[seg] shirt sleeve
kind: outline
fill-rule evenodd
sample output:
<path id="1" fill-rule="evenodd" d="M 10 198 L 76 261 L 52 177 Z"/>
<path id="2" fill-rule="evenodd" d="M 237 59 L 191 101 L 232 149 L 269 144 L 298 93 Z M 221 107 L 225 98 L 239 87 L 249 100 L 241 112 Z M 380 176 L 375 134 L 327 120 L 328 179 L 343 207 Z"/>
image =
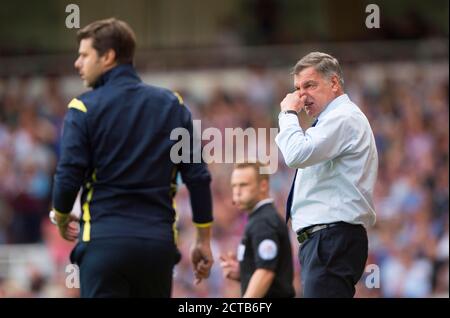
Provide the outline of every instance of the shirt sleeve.
<path id="1" fill-rule="evenodd" d="M 280 245 L 279 238 L 277 234 L 276 227 L 266 220 L 262 220 L 253 225 L 251 230 L 252 234 L 251 239 L 252 248 L 254 252 L 254 261 L 257 268 L 262 268 L 270 270 L 275 271 L 278 263 L 280 250 L 279 245 Z"/>
<path id="2" fill-rule="evenodd" d="M 69 108 L 64 120 L 61 143 L 61 155 L 57 165 L 56 172 L 54 177 L 53 196 L 53 208 L 60 213 L 70 213 L 79 190 L 83 183 L 86 172 L 89 168 L 90 157 L 88 143 L 86 120 L 86 113 L 76 108 Z"/>
<path id="3" fill-rule="evenodd" d="M 291 168 L 303 168 L 325 161 L 335 158 L 352 148 L 355 133 L 351 123 L 352 119 L 348 116 L 342 115 L 335 115 L 319 120 L 318 125 L 303 131 L 299 124 L 298 119 L 295 115 L 287 114 L 279 117 L 279 121 L 280 131 L 275 140 L 282 154 L 287 165 Z"/>
<path id="4" fill-rule="evenodd" d="M 189 191 L 194 223 L 195 224 L 200 227 L 205 227 L 210 225 L 213 220 L 212 207 L 212 196 L 210 188 L 211 177 L 206 164 L 201 155 L 201 143 L 200 136 L 194 136 L 193 122 L 190 111 L 184 106 L 184 127 L 188 130 L 190 139 L 188 148 L 190 153 L 188 154 L 189 162 L 182 162 L 178 165 L 182 180 L 186 185 Z"/>

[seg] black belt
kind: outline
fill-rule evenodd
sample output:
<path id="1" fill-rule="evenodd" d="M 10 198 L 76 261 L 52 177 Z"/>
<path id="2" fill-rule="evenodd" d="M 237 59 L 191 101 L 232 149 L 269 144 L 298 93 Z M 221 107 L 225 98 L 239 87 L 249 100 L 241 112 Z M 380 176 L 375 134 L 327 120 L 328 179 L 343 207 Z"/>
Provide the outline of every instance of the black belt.
<path id="1" fill-rule="evenodd" d="M 302 229 L 297 232 L 297 238 L 299 243 L 301 244 L 311 237 L 311 235 L 316 232 L 324 229 L 333 227 L 342 224 L 347 224 L 344 222 L 334 222 L 336 223 L 323 224 L 315 225 L 307 227 Z"/>

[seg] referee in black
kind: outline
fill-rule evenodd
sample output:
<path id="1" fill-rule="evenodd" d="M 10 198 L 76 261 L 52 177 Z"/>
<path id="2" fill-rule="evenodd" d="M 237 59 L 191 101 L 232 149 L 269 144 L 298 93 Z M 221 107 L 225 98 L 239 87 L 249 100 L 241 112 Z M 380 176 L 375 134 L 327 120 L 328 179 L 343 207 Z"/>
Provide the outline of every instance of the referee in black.
<path id="1" fill-rule="evenodd" d="M 112 18 L 91 23 L 78 32 L 79 54 L 75 66 L 86 86 L 93 89 L 70 101 L 64 123 L 60 155 L 54 180 L 53 197 L 53 210 L 60 233 L 65 239 L 78 242 L 71 254 L 71 261 L 80 266 L 81 297 L 171 297 L 172 271 L 180 256 L 175 241 L 175 213 L 173 201 L 176 190 L 176 177 L 180 174 L 190 193 L 194 222 L 197 228 L 196 238 L 191 250 L 191 258 L 197 283 L 208 277 L 213 261 L 210 246 L 210 230 L 212 219 L 212 202 L 210 188 L 210 175 L 205 164 L 185 162 L 174 164 L 170 156 L 171 148 L 178 141 L 169 139 L 171 131 L 176 128 L 186 128 L 192 134 L 192 122 L 191 115 L 178 94 L 165 89 L 146 85 L 140 80 L 133 66 L 133 59 L 135 48 L 135 34 L 125 22 Z M 82 190 L 81 200 L 82 212 L 79 224 L 70 214 L 80 186 Z M 192 146 L 189 150 L 188 158 L 192 159 Z"/>
<path id="2" fill-rule="evenodd" d="M 233 252 L 221 256 L 221 265 L 224 277 L 241 282 L 241 293 L 244 298 L 270 298 L 295 297 L 295 292 L 293 285 L 293 265 L 290 242 L 287 227 L 273 205 L 273 199 L 269 198 L 269 175 L 260 173 L 262 164 L 258 162 L 254 163 L 245 162 L 235 165 L 231 179 L 233 202 L 239 209 L 247 211 L 249 216 L 244 235 L 237 251 L 237 257 Z"/>

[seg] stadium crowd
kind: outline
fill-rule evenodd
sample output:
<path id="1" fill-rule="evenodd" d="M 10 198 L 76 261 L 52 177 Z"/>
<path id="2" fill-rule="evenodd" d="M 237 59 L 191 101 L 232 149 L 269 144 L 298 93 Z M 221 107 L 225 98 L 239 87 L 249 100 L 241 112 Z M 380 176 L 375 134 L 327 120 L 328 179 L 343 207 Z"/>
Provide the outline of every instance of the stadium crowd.
<path id="1" fill-rule="evenodd" d="M 343 65 L 346 90 L 350 97 L 360 106 L 372 125 L 379 153 L 379 173 L 374 197 L 377 213 L 377 223 L 369 232 L 369 257 L 367 270 L 357 287 L 356 297 L 449 297 L 449 189 L 448 62 L 415 62 Z M 45 246 L 54 269 L 51 275 L 30 264 L 25 285 L 17 282 L 0 270 L 0 297 L 77 297 L 77 290 L 65 288 L 66 275 L 65 270 L 72 244 L 62 240 L 48 220 L 52 180 L 58 153 L 60 131 L 67 104 L 73 96 L 68 96 L 61 86 L 60 77 L 52 75 L 42 78 L 36 86 L 34 77 L 0 78 L 0 245 L 41 244 Z M 176 198 L 178 215 L 179 247 L 183 256 L 175 270 L 173 297 L 239 297 L 239 285 L 223 279 L 217 259 L 220 254 L 237 248 L 247 217 L 232 206 L 229 182 L 232 164 L 213 163 L 209 166 L 213 179 L 212 186 L 214 202 L 213 252 L 216 258 L 210 278 L 198 286 L 193 286 L 194 279 L 188 254 L 193 228 L 186 187 L 181 186 Z M 171 87 L 181 94 L 193 113 L 193 119 L 202 119 L 202 129 L 214 126 L 223 132 L 225 128 L 269 128 L 278 127 L 277 119 L 279 103 L 292 86 L 288 70 L 284 77 L 274 76 L 273 70 L 250 67 L 247 71 L 248 78 L 238 90 L 228 90 L 218 86 L 204 98 L 199 97 L 187 87 Z M 284 207 L 294 170 L 287 169 L 279 153 L 278 170 L 271 177 L 272 195 L 280 213 L 284 213 Z M 292 232 L 291 242 L 294 255 L 296 295 L 301 295 L 297 255 L 298 245 Z"/>

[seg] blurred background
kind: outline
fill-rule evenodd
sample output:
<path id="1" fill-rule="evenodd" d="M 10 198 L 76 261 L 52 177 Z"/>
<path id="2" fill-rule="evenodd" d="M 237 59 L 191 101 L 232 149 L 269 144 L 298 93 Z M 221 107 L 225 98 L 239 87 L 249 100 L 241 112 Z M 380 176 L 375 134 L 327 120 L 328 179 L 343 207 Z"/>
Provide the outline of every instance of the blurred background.
<path id="1" fill-rule="evenodd" d="M 448 23 L 449 4 L 447 0 L 414 1 L 398 0 L 346 1 L 235 0 L 219 1 L 195 0 L 66 1 L 60 0 L 27 1 L 17 0 L 0 3 L 0 297 L 78 297 L 79 289 L 66 287 L 68 257 L 73 245 L 62 240 L 48 220 L 53 175 L 58 157 L 62 121 L 69 101 L 85 90 L 73 67 L 77 55 L 76 30 L 65 26 L 67 4 L 73 3 L 79 5 L 81 27 L 95 20 L 114 16 L 128 22 L 136 32 L 138 41 L 136 66 L 143 80 L 149 84 L 168 87 L 180 93 L 196 119 L 202 119 L 202 128 L 276 128 L 280 101 L 294 88 L 290 70 L 300 57 L 311 51 L 323 51 L 334 55 L 342 63 L 347 93 L 362 109 L 372 125 L 379 153 L 379 174 L 375 194 L 377 224 L 369 232 L 369 264 L 379 267 L 379 285 L 369 289 L 365 282 L 372 279 L 371 272 L 366 273 L 357 287 L 356 297 L 449 297 L 449 95 Z M 218 261 L 214 264 L 210 279 L 194 288 L 188 250 L 194 235 L 188 196 L 185 186 L 180 185 L 177 200 L 179 245 L 183 258 L 176 268 L 173 290 L 173 297 L 239 297 L 239 285 L 223 279 Z M 232 206 L 229 181 L 231 164 L 211 164 L 214 207 L 213 249 L 216 256 L 236 249 L 246 222 L 246 216 Z M 284 213 L 284 207 L 293 174 L 279 153 L 278 171 L 270 177 L 272 193 L 280 213 Z M 380 28 L 366 28 L 366 5 L 376 3 L 380 9 Z M 294 259 L 296 292 L 301 295 L 296 238 L 291 236 Z"/>

